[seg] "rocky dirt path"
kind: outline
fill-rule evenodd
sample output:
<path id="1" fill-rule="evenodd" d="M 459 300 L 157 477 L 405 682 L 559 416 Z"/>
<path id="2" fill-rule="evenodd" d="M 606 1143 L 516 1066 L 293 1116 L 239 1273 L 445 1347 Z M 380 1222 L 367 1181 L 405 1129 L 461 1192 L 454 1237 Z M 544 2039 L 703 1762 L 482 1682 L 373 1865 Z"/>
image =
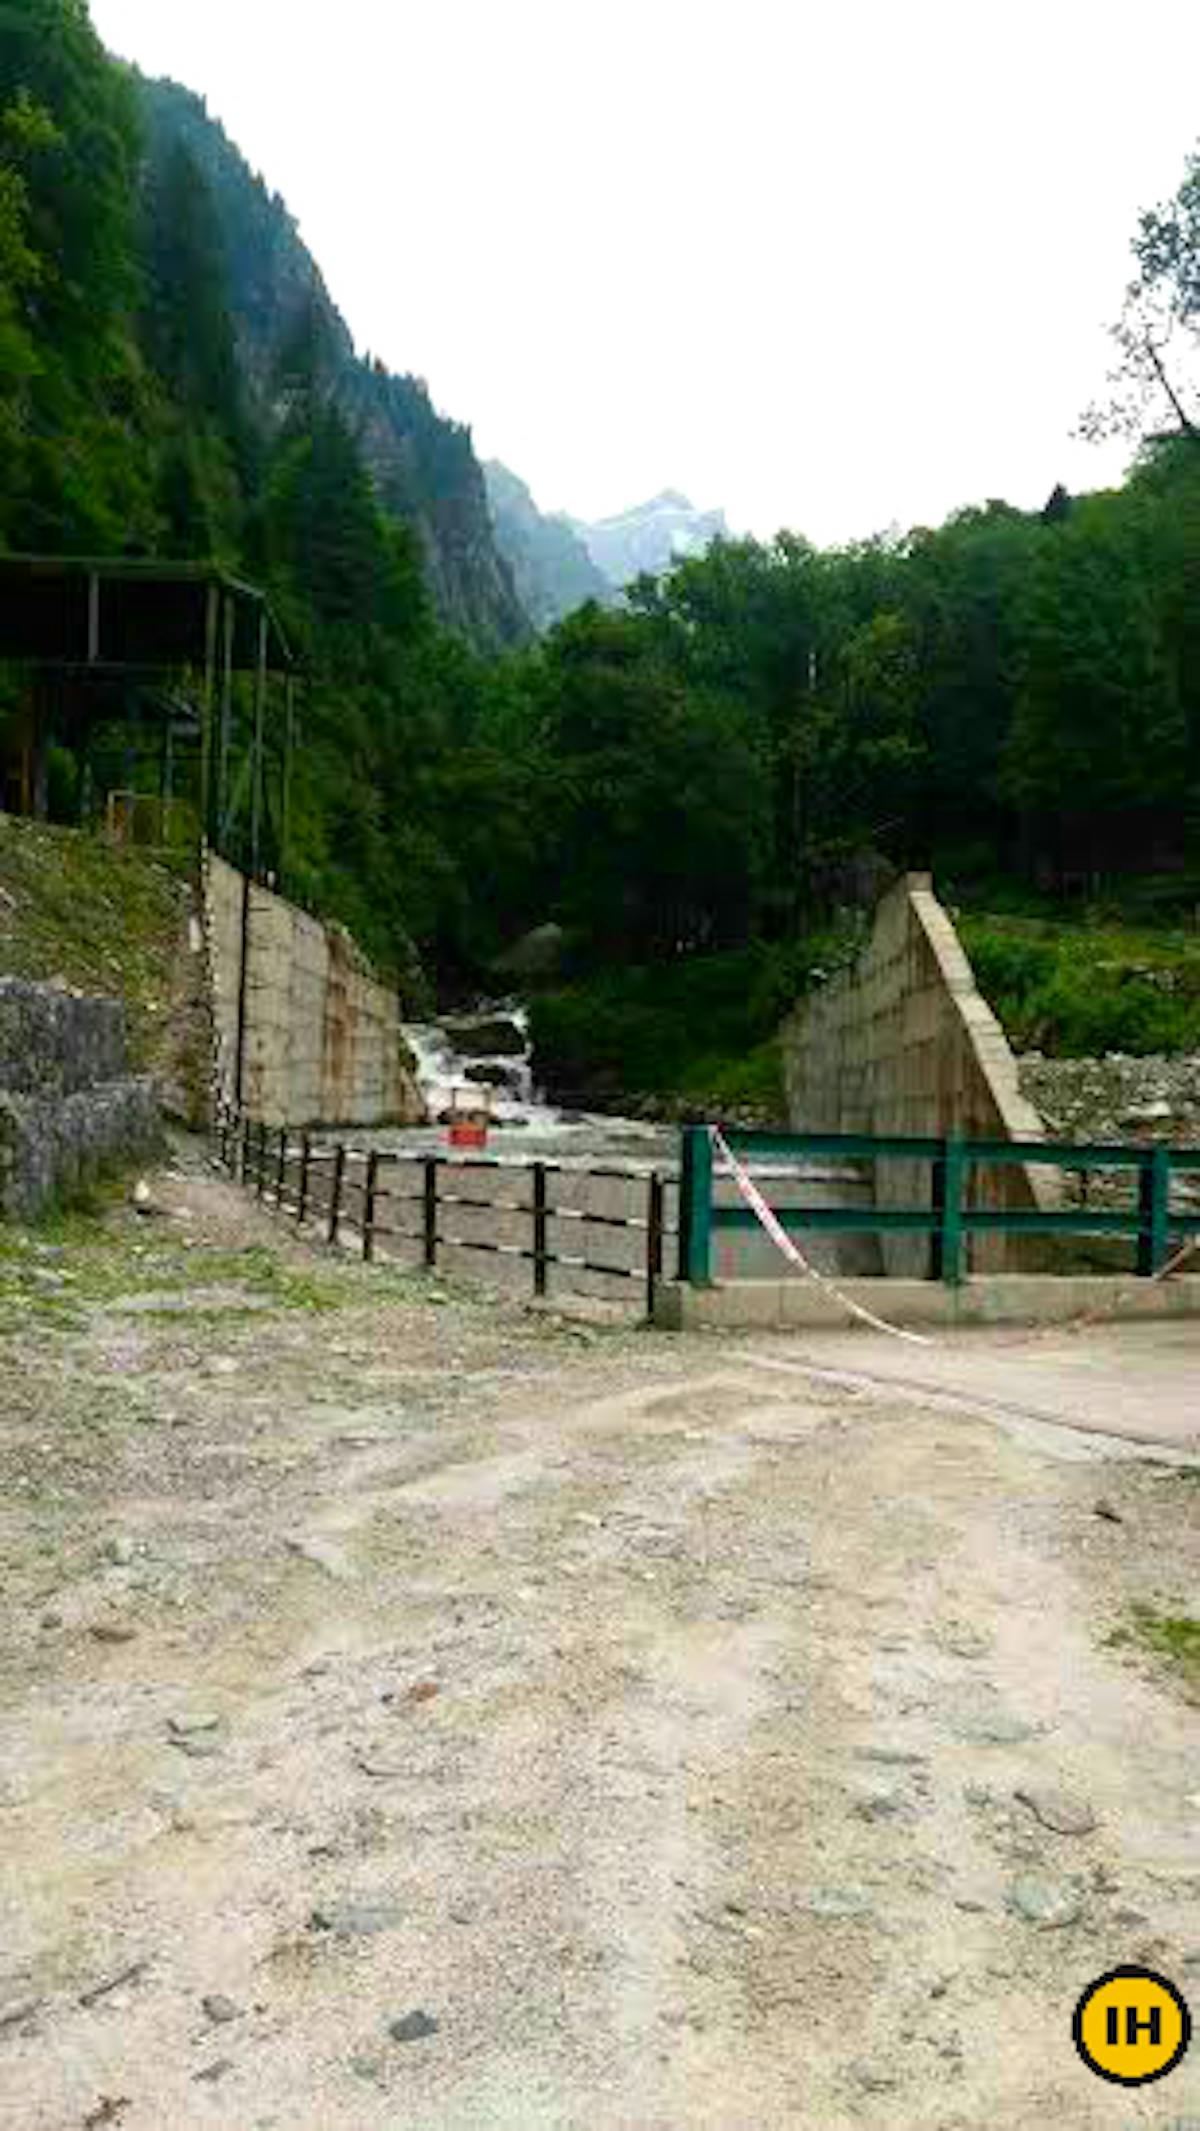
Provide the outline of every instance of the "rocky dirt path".
<path id="1" fill-rule="evenodd" d="M 1200 1994 L 1200 1756 L 1195 1709 L 1179 1679 L 1109 1637 L 1139 1603 L 1177 1609 L 1197 1585 L 1196 1481 L 1141 1459 L 1099 1460 L 1077 1434 L 1052 1444 L 884 1386 L 861 1388 L 780 1368 L 800 1346 L 589 1329 L 388 1272 L 336 1265 L 292 1244 L 226 1185 L 186 1172 L 156 1183 L 161 1213 L 14 1243 L 0 1259 L 0 1535 L 5 1631 L 0 1693 L 0 2120 L 22 2131 L 227 2126 L 233 2131 L 690 2131 L 947 2131 L 1176 2125 L 1200 2114 L 1200 2067 L 1139 2094 L 1102 2086 L 1073 2056 L 1069 2019 L 1081 1988 L 1117 1962 L 1148 1959 Z"/>

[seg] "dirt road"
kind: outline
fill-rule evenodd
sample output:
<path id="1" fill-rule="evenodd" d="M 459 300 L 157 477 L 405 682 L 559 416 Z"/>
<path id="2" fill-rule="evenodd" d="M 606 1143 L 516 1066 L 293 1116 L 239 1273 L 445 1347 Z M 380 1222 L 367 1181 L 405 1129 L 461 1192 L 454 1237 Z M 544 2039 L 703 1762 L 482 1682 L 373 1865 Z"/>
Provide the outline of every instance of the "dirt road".
<path id="1" fill-rule="evenodd" d="M 27 2131 L 119 2124 L 129 2131 L 490 2131 L 1019 2131 L 1200 2122 L 1200 2054 L 1146 2091 L 1103 2086 L 1073 2055 L 1070 2014 L 1084 1984 L 1118 1962 L 1149 1961 L 1200 1998 L 1200 1739 L 1178 1622 L 1199 1611 L 1196 1477 L 1154 1455 L 854 1375 L 863 1347 L 785 1339 L 721 1341 L 586 1327 L 291 1246 L 230 1188 L 195 1172 L 158 1180 L 159 1213 L 14 1243 L 0 1259 L 0 1534 L 5 1630 L 0 1741 L 0 2122 Z"/>

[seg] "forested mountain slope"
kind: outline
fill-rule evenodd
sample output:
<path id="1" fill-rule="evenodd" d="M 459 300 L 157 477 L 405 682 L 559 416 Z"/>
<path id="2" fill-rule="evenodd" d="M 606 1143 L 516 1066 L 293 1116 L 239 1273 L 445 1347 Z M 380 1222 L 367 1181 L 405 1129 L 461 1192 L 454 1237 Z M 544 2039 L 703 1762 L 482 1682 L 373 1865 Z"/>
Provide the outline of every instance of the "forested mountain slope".
<path id="1" fill-rule="evenodd" d="M 464 789 L 488 782 L 495 749 L 484 729 L 484 654 L 530 635 L 493 539 L 483 480 L 467 433 L 437 416 L 422 385 L 360 361 L 289 216 L 186 91 L 144 81 L 105 54 L 82 0 L 0 0 L 0 549 L 22 552 L 214 559 L 268 585 L 303 667 L 302 738 L 294 790 L 291 891 L 354 928 L 381 964 L 409 962 L 411 937 L 453 963 L 471 929 L 464 868 L 474 861 L 470 836 L 456 829 Z M 58 818 L 77 820 L 84 774 L 65 726 L 56 732 L 50 789 Z M 26 715 L 27 679 L 0 662 L 0 770 Z"/>
<path id="2" fill-rule="evenodd" d="M 700 979 L 707 958 L 736 958 L 731 986 L 754 991 L 747 1041 L 829 965 L 827 927 L 902 867 L 931 867 L 951 900 L 996 913 L 1071 904 L 1187 926 L 1200 899 L 1200 161 L 1193 159 L 1175 199 L 1143 219 L 1120 351 L 1172 383 L 1164 403 L 1132 409 L 1142 448 L 1123 486 L 1022 509 L 990 500 L 932 526 L 823 551 L 792 532 L 767 543 L 724 539 L 632 585 L 619 608 L 591 604 L 523 643 L 468 437 L 436 417 L 421 387 L 362 364 L 287 216 L 185 92 L 142 84 L 102 52 L 82 0 L 0 0 L 0 544 L 13 549 L 216 557 L 267 585 L 304 665 L 289 890 L 352 928 L 380 964 L 406 965 L 411 937 L 442 984 L 479 985 L 501 946 L 549 919 L 568 932 L 570 979 L 607 986 L 584 1037 L 627 1059 L 631 1011 L 670 997 L 674 1021 L 710 1033 L 717 994 Z M 81 772 L 66 735 L 52 765 L 57 818 L 77 820 Z M 1062 1009 L 1060 968 L 1037 984 L 1039 1019 L 1062 1033 L 1077 1016 Z M 1105 957 L 1103 934 L 1086 931 L 1070 964 L 1088 990 Z M 22 682 L 0 665 L 0 769 Z M 1144 337 L 1141 298 L 1174 320 L 1169 345 Z M 1175 966 L 1152 970 L 1154 997 L 1183 998 Z"/>
<path id="3" fill-rule="evenodd" d="M 483 648 L 520 641 L 529 631 L 509 570 L 496 545 L 483 475 L 467 430 L 436 413 L 424 384 L 357 357 L 349 330 L 330 299 L 318 266 L 307 251 L 284 202 L 256 176 L 196 95 L 170 82 L 139 82 L 151 186 L 168 187 L 183 158 L 201 172 L 209 190 L 227 271 L 226 295 L 246 404 L 259 429 L 269 434 L 285 413 L 285 368 L 300 345 L 315 364 L 331 399 L 354 433 L 382 504 L 416 530 L 436 607 L 441 617 Z"/>

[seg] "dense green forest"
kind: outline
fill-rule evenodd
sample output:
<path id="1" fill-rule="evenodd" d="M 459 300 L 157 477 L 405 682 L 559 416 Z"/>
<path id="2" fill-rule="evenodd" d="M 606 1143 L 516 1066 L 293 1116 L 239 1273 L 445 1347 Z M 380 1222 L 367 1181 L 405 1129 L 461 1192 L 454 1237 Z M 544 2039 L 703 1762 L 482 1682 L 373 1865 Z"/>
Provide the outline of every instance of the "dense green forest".
<path id="1" fill-rule="evenodd" d="M 465 432 L 435 416 L 423 386 L 357 357 L 287 214 L 186 91 L 142 80 L 103 52 L 82 0 L 0 0 L 0 546 L 11 552 L 211 558 L 267 584 L 305 672 L 289 884 L 302 899 L 347 921 L 387 966 L 410 968 L 409 938 L 419 939 L 431 967 L 458 968 L 474 956 L 466 845 L 458 826 L 468 792 L 507 785 L 485 727 L 492 685 L 486 653 L 529 634 L 490 536 L 483 477 Z M 59 748 L 51 784 L 55 812 L 69 820 L 79 799 L 70 759 Z M 0 669 L 0 743 L 19 719 L 24 676 Z"/>
<path id="2" fill-rule="evenodd" d="M 738 1047 L 750 1042 L 896 868 L 931 865 L 954 897 L 1036 914 L 1040 898 L 1137 905 L 1143 918 L 1176 917 L 1200 901 L 1200 444 L 1189 414 L 1186 362 L 1200 316 L 1200 164 L 1191 164 L 1175 201 L 1146 217 L 1134 243 L 1137 275 L 1120 328 L 1119 411 L 1144 441 L 1122 488 L 1073 498 L 1058 488 L 1035 513 L 992 500 L 937 527 L 823 552 L 796 536 L 721 543 L 660 581 L 642 580 L 619 611 L 589 605 L 536 642 L 504 628 L 449 627 L 431 536 L 439 481 L 470 503 L 470 439 L 435 419 L 420 388 L 355 357 L 286 216 L 184 91 L 144 83 L 104 55 L 81 0 L 0 0 L 0 542 L 10 550 L 216 556 L 269 586 L 306 667 L 292 890 L 351 924 L 385 964 L 404 966 L 410 937 L 442 986 L 478 984 L 501 947 L 549 917 L 566 927 L 580 978 L 595 972 L 586 1042 L 679 982 L 713 1026 L 736 995 Z M 287 327 L 251 340 L 244 322 L 266 289 Z M 64 814 L 73 801 L 69 761 L 54 787 Z M 725 957 L 726 979 L 698 974 L 710 957 Z"/>

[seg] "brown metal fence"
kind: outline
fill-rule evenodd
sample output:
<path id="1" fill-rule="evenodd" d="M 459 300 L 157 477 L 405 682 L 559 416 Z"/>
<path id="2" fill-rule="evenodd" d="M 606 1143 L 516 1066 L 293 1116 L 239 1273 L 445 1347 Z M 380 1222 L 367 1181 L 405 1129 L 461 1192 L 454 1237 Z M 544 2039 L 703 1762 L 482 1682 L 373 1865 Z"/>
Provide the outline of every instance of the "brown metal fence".
<path id="1" fill-rule="evenodd" d="M 321 1235 L 331 1247 L 355 1248 L 365 1261 L 399 1256 L 434 1272 L 452 1251 L 486 1254 L 531 1266 L 532 1292 L 546 1297 L 553 1269 L 556 1288 L 581 1291 L 587 1278 L 640 1284 L 649 1317 L 663 1273 L 668 1240 L 678 1235 L 674 1176 L 603 1165 L 570 1166 L 541 1160 L 518 1162 L 361 1147 L 255 1122 L 229 1111 L 218 1121 L 214 1136 L 218 1164 L 266 1205 Z M 568 1201 L 589 1198 L 595 1185 L 621 1185 L 634 1211 L 613 1211 Z M 635 1247 L 619 1263 L 618 1231 Z"/>

